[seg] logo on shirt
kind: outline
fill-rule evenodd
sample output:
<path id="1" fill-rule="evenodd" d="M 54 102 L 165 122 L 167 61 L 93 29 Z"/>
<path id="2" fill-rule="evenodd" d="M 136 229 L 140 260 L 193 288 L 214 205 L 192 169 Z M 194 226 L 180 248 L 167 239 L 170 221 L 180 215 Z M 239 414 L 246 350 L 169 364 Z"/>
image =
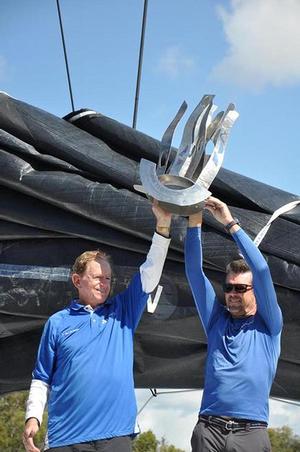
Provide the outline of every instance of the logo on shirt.
<path id="1" fill-rule="evenodd" d="M 63 332 L 62 334 L 65 336 L 67 336 L 80 330 L 78 329 L 80 328 L 76 328 L 74 329 L 68 330 Z"/>

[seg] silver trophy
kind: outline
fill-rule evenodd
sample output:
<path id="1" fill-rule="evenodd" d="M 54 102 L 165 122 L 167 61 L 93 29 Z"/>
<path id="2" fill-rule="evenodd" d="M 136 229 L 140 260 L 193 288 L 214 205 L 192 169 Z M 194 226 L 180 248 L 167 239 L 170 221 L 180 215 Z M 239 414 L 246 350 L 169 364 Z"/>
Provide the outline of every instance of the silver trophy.
<path id="1" fill-rule="evenodd" d="M 145 194 L 151 199 L 156 198 L 162 207 L 173 213 L 185 216 L 195 213 L 203 208 L 204 202 L 211 194 L 208 189 L 216 176 L 222 164 L 230 130 L 239 115 L 235 109 L 234 103 L 229 105 L 226 111 L 222 111 L 213 118 L 213 114 L 217 108 L 213 103 L 214 95 L 205 95 L 189 117 L 185 125 L 181 142 L 175 156 L 171 144 L 175 129 L 187 108 L 187 103 L 183 102 L 176 115 L 166 130 L 162 138 L 158 164 L 141 158 L 140 167 L 140 178 L 143 185 L 133 185 L 136 190 Z M 205 154 L 206 146 L 211 139 L 214 148 L 209 156 Z"/>

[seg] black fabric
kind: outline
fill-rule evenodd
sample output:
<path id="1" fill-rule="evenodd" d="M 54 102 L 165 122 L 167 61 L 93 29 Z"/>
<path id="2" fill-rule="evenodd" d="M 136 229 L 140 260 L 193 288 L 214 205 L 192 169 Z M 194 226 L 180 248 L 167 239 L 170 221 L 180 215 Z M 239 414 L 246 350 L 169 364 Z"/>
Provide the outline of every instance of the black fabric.
<path id="1" fill-rule="evenodd" d="M 68 278 L 68 272 L 76 256 L 87 249 L 102 249 L 111 255 L 115 264 L 113 291 L 122 290 L 144 259 L 149 247 L 155 224 L 149 201 L 133 189 L 133 183 L 139 183 L 138 163 L 141 157 L 157 162 L 160 142 L 144 134 L 97 113 L 76 118 L 77 112 L 68 115 L 69 122 L 0 92 L 0 289 L 0 393 L 28 388 L 40 335 L 46 319 L 53 313 L 67 305 L 74 293 Z M 172 224 L 172 239 L 161 283 L 164 288 L 155 314 L 144 313 L 135 337 L 135 382 L 137 387 L 202 388 L 207 343 L 184 272 L 183 246 L 186 230 L 186 218 L 174 217 Z M 300 353 L 298 345 L 300 338 L 300 210 L 299 206 L 275 221 L 260 246 L 269 264 L 284 319 L 281 358 L 272 391 L 273 396 L 300 400 Z M 244 229 L 253 239 L 267 222 L 274 210 L 298 197 L 222 168 L 211 188 L 213 194 L 227 202 Z M 218 295 L 222 299 L 222 286 L 226 264 L 238 254 L 230 235 L 210 215 L 205 213 L 203 232 L 205 272 L 213 283 Z"/>

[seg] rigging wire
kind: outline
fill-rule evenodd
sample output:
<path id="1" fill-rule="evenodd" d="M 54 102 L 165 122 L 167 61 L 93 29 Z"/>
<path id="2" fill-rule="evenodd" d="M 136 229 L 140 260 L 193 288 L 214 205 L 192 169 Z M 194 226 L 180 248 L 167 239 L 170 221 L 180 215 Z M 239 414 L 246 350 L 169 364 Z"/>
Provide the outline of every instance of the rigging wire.
<path id="1" fill-rule="evenodd" d="M 140 84 L 142 68 L 143 57 L 144 43 L 145 30 L 146 26 L 147 12 L 148 4 L 148 0 L 144 0 L 144 6 L 142 23 L 141 38 L 140 42 L 139 59 L 137 76 L 136 87 L 135 99 L 134 108 L 133 119 L 132 128 L 136 128 L 137 117 L 138 111 L 139 98 L 140 88 Z"/>
<path id="2" fill-rule="evenodd" d="M 199 391 L 201 389 L 185 389 L 181 390 L 163 391 L 159 392 L 155 389 L 149 388 L 150 392 L 151 390 L 151 395 L 142 406 L 139 410 L 137 414 L 138 415 L 140 414 L 152 399 L 153 398 L 158 396 L 159 395 L 189 392 Z M 273 397 L 269 397 L 273 400 L 277 401 L 291 405 L 296 405 L 294 406 L 300 407 L 300 402 L 289 400 Z"/>
<path id="3" fill-rule="evenodd" d="M 63 46 L 65 63 L 67 75 L 70 98 L 72 110 L 73 112 L 75 111 L 73 97 L 69 68 L 67 54 L 65 42 L 63 27 L 61 13 L 59 2 L 59 0 L 56 0 L 58 14 L 60 27 L 62 42 Z"/>
<path id="4" fill-rule="evenodd" d="M 273 397 L 269 397 L 273 400 L 277 401 L 291 405 L 297 406 L 300 407 L 300 402 L 289 400 Z"/>
<path id="5" fill-rule="evenodd" d="M 139 415 L 150 401 L 153 398 L 158 396 L 159 395 L 170 394 L 177 393 L 181 393 L 198 391 L 201 389 L 186 389 L 180 390 L 164 391 L 158 392 L 157 389 L 148 388 L 151 392 L 151 395 L 142 406 L 139 410 L 137 414 L 138 415 Z"/>

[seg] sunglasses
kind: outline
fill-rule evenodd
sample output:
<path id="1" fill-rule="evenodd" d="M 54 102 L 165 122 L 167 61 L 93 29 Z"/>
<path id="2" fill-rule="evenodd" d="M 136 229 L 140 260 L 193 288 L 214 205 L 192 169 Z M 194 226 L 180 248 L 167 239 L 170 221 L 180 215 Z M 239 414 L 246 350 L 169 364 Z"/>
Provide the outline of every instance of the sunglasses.
<path id="1" fill-rule="evenodd" d="M 225 293 L 229 293 L 233 291 L 237 293 L 244 293 L 247 291 L 252 289 L 252 287 L 251 285 L 243 284 L 234 284 L 226 283 L 223 285 L 223 289 Z"/>

